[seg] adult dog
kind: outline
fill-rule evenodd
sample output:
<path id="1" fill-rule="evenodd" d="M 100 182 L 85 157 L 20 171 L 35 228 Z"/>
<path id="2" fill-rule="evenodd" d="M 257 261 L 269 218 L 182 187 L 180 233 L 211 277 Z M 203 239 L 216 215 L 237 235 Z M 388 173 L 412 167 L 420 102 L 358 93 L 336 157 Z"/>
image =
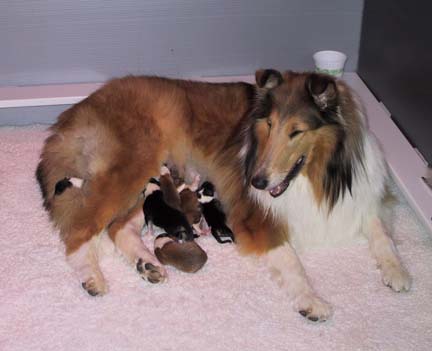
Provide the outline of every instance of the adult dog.
<path id="1" fill-rule="evenodd" d="M 105 293 L 106 285 L 98 265 L 93 238 L 104 230 L 144 278 L 152 282 L 164 281 L 166 271 L 145 247 L 140 238 L 142 192 L 151 177 L 159 174 L 160 166 L 168 160 L 181 167 L 191 165 L 207 174 L 214 184 L 229 215 L 229 220 L 241 249 L 246 253 L 265 254 L 271 268 L 278 274 L 283 288 L 292 300 L 295 310 L 312 321 L 325 320 L 331 315 L 331 307 L 316 295 L 308 280 L 292 246 L 307 241 L 333 241 L 365 235 L 381 270 L 384 283 L 397 291 L 409 290 L 410 277 L 401 264 L 392 241 L 385 229 L 382 218 L 388 199 L 386 166 L 379 148 L 366 129 L 360 108 L 347 85 L 328 76 L 311 73 L 280 72 L 273 70 L 256 71 L 256 85 L 241 83 L 215 84 L 150 77 L 129 77 L 113 80 L 84 100 L 63 113 L 51 128 L 52 134 L 46 140 L 36 173 L 44 198 L 44 205 L 58 229 L 65 244 L 67 259 L 79 275 L 85 289 L 92 295 Z M 82 187 L 72 187 L 57 195 L 54 190 L 58 181 L 70 177 L 84 179 Z"/>

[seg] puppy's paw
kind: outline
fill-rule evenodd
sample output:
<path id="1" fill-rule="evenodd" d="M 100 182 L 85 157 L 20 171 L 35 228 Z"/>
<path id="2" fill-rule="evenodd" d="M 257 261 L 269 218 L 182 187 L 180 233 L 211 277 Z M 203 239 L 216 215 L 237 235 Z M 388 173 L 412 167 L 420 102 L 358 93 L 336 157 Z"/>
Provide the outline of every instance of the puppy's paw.
<path id="1" fill-rule="evenodd" d="M 332 313 L 332 309 L 330 305 L 312 293 L 305 293 L 296 298 L 294 302 L 294 309 L 298 312 L 304 317 L 313 322 L 321 322 L 326 321 L 330 317 Z"/>
<path id="2" fill-rule="evenodd" d="M 143 279 L 155 284 L 164 282 L 167 278 L 167 273 L 164 267 L 162 266 L 157 266 L 152 263 L 147 262 L 146 264 L 141 258 L 139 258 L 136 265 L 136 268 L 139 273 Z"/>
<path id="3" fill-rule="evenodd" d="M 92 296 L 99 296 L 103 295 L 108 291 L 107 286 L 103 277 L 91 277 L 81 284 L 83 288 L 87 291 L 88 294 Z"/>
<path id="4" fill-rule="evenodd" d="M 409 274 L 402 265 L 398 263 L 399 264 L 388 264 L 380 266 L 381 270 L 382 280 L 385 285 L 391 288 L 396 292 L 400 292 L 409 291 L 411 287 L 412 280 Z"/>

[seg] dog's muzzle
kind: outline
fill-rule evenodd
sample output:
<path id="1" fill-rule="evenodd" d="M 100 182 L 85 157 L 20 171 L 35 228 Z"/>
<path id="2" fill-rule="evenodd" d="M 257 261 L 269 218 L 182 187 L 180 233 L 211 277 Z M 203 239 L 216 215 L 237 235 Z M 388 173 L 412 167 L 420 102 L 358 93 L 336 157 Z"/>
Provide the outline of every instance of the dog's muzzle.
<path id="1" fill-rule="evenodd" d="M 290 184 L 290 183 L 300 172 L 304 165 L 306 160 L 306 156 L 303 155 L 298 158 L 296 162 L 282 182 L 277 185 L 269 190 L 270 195 L 275 198 L 283 194 L 286 190 Z"/>

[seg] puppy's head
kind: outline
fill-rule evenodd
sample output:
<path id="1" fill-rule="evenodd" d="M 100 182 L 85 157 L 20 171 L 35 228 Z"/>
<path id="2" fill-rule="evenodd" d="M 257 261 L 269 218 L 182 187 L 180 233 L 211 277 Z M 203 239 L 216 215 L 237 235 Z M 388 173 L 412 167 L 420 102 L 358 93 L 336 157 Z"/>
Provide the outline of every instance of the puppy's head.
<path id="1" fill-rule="evenodd" d="M 199 203 L 207 203 L 212 201 L 216 196 L 215 189 L 213 184 L 207 181 L 201 185 L 197 191 L 197 195 Z"/>

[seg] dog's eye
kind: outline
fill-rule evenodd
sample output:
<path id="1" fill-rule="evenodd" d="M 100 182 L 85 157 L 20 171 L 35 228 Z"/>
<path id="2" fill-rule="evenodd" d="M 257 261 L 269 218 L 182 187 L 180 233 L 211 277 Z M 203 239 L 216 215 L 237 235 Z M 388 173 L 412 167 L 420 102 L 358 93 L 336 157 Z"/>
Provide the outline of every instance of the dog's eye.
<path id="1" fill-rule="evenodd" d="M 296 136 L 303 132 L 304 131 L 296 130 L 292 132 L 289 134 L 290 139 L 291 138 L 292 139 Z"/>

